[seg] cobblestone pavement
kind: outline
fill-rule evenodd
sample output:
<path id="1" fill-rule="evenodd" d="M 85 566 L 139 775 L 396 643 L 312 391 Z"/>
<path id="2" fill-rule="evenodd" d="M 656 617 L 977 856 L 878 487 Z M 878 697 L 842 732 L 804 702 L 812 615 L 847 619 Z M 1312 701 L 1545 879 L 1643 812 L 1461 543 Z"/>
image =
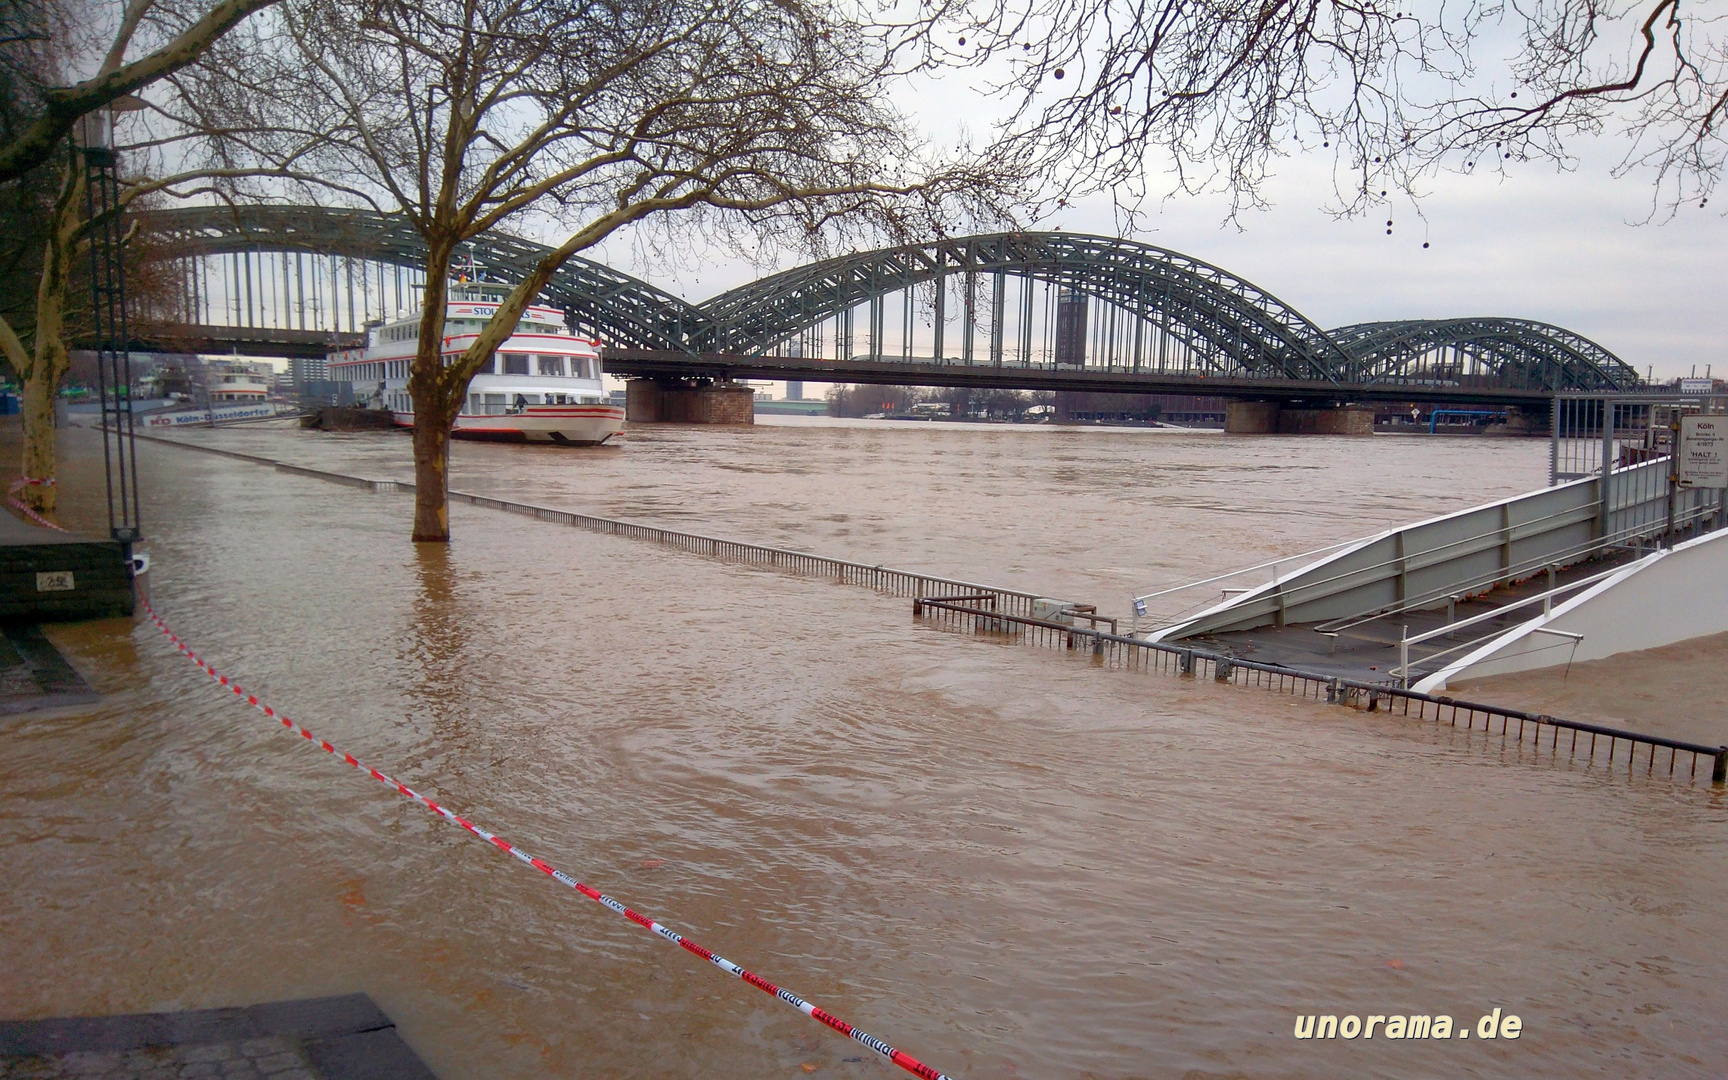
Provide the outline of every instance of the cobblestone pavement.
<path id="1" fill-rule="evenodd" d="M 202 1080 L 322 1080 L 296 1039 L 273 1037 L 197 1045 L 130 1050 L 121 1052 L 75 1052 L 59 1055 L 24 1057 L 0 1057 L 0 1080 Z"/>

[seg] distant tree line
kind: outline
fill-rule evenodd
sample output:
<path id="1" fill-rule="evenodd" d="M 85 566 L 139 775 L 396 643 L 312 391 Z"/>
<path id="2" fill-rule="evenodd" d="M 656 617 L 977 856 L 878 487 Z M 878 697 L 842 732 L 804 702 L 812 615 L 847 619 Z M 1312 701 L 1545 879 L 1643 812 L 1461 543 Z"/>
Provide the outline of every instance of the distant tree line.
<path id="1" fill-rule="evenodd" d="M 840 417 L 860 417 L 878 414 L 900 414 L 910 412 L 913 406 L 922 403 L 941 403 L 950 406 L 952 415 L 991 419 L 1020 420 L 1033 406 L 1051 406 L 1058 395 L 1050 392 L 1032 391 L 868 384 L 864 385 L 835 385 L 826 394 L 830 415 Z"/>

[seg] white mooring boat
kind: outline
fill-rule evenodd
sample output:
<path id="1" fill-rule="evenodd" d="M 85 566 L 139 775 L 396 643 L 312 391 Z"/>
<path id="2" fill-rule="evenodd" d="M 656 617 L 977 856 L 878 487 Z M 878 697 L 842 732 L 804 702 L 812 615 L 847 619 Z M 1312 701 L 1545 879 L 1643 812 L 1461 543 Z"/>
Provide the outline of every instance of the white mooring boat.
<path id="1" fill-rule="evenodd" d="M 570 333 L 560 310 L 531 304 L 512 334 L 470 381 L 467 398 L 452 427 L 454 437 L 598 446 L 623 430 L 625 409 L 611 404 L 601 378 L 600 342 Z M 421 311 L 415 310 L 368 328 L 367 347 L 330 354 L 330 379 L 350 382 L 356 402 L 388 409 L 398 426 L 413 427 L 414 415 L 408 389 L 409 365 L 417 350 Z M 464 351 L 508 295 L 511 285 L 466 281 L 450 286 L 442 348 L 447 364 Z"/>

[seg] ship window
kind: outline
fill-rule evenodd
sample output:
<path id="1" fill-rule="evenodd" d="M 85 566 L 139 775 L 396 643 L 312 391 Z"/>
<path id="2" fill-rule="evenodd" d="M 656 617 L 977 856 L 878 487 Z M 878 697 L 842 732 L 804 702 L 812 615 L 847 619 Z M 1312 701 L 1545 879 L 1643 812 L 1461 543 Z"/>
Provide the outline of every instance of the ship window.
<path id="1" fill-rule="evenodd" d="M 472 414 L 478 414 L 482 412 L 482 400 L 480 394 L 470 394 L 468 411 Z"/>
<path id="2" fill-rule="evenodd" d="M 564 356 L 541 354 L 538 357 L 538 374 L 542 376 L 549 376 L 562 378 L 565 374 Z"/>
<path id="3" fill-rule="evenodd" d="M 503 375 L 529 375 L 529 359 L 528 354 L 520 354 L 504 353 L 503 358 Z"/>
<path id="4" fill-rule="evenodd" d="M 484 395 L 484 412 L 488 415 L 503 415 L 506 409 L 506 395 L 499 393 L 489 393 Z"/>
<path id="5" fill-rule="evenodd" d="M 480 365 L 476 370 L 476 374 L 493 374 L 495 368 L 496 354 L 488 354 L 482 361 Z"/>

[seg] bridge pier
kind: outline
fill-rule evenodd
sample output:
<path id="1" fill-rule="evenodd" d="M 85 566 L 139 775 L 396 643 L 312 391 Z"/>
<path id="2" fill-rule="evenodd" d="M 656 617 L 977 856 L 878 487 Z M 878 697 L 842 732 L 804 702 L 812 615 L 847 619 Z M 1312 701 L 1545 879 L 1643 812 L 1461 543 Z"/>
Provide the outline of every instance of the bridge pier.
<path id="1" fill-rule="evenodd" d="M 1336 435 L 1373 435 L 1375 410 L 1367 407 L 1348 405 L 1324 407 L 1299 407 L 1275 401 L 1231 401 L 1227 403 L 1225 432 L 1233 434 Z"/>
<path id="2" fill-rule="evenodd" d="M 637 378 L 627 383 L 626 418 L 630 423 L 754 424 L 754 392 L 750 387 L 728 381 Z"/>

